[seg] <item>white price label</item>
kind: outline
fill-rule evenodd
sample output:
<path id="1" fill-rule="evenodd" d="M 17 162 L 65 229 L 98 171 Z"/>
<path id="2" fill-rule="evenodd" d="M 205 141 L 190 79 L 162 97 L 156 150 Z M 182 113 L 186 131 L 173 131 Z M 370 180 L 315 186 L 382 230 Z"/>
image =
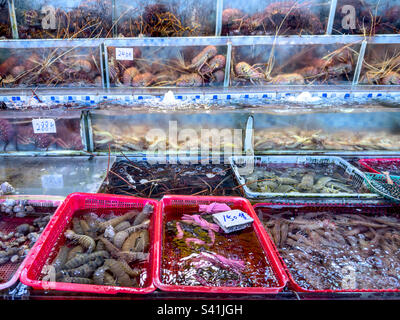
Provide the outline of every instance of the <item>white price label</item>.
<path id="1" fill-rule="evenodd" d="M 254 220 L 246 213 L 240 210 L 230 210 L 232 211 L 221 212 L 213 215 L 213 220 L 227 233 L 239 230 L 246 228 L 252 224 Z"/>
<path id="2" fill-rule="evenodd" d="M 133 60 L 133 48 L 116 48 L 116 60 Z"/>
<path id="3" fill-rule="evenodd" d="M 54 119 L 32 119 L 32 122 L 34 133 L 56 133 L 56 125 Z"/>
<path id="4" fill-rule="evenodd" d="M 53 188 L 57 188 L 59 189 L 64 187 L 63 179 L 63 175 L 57 174 L 53 175 L 44 175 L 41 177 L 42 183 L 42 187 L 46 189 Z"/>

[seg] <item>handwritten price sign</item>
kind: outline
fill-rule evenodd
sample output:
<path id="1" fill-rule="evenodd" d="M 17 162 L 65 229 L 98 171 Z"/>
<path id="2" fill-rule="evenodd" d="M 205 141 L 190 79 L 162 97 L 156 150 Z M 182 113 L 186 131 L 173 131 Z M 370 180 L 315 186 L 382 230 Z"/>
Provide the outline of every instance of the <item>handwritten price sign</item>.
<path id="1" fill-rule="evenodd" d="M 116 48 L 116 60 L 133 60 L 133 48 Z"/>
<path id="2" fill-rule="evenodd" d="M 56 127 L 54 119 L 32 119 L 32 122 L 34 133 L 56 133 Z"/>
<path id="3" fill-rule="evenodd" d="M 240 210 L 232 210 L 230 211 L 222 212 L 213 215 L 213 220 L 227 233 L 228 233 L 250 227 L 254 220 L 246 213 Z"/>
<path id="4" fill-rule="evenodd" d="M 54 174 L 56 175 L 45 175 L 41 176 L 42 183 L 42 187 L 45 189 L 55 188 L 59 189 L 64 187 L 63 179 L 63 175 L 59 174 Z"/>

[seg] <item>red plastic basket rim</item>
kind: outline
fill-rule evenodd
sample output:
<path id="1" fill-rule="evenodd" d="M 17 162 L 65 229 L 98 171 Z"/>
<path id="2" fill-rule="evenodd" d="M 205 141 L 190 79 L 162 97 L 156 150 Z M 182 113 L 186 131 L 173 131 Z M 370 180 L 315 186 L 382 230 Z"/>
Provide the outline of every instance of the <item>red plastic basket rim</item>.
<path id="1" fill-rule="evenodd" d="M 83 196 L 85 197 L 96 198 L 104 200 L 116 200 L 118 201 L 152 203 L 155 209 L 154 212 L 153 223 L 155 232 L 153 232 L 153 243 L 156 232 L 156 226 L 158 207 L 158 201 L 151 199 L 118 195 L 98 194 L 86 193 L 71 193 L 58 208 L 48 224 L 24 261 L 23 265 L 21 267 L 22 271 L 20 277 L 20 281 L 24 284 L 32 287 L 36 289 L 62 291 L 82 292 L 102 294 L 116 294 L 120 293 L 135 294 L 147 294 L 157 290 L 154 284 L 153 271 L 155 260 L 155 256 L 154 243 L 152 244 L 153 248 L 150 259 L 152 261 L 148 275 L 150 278 L 149 285 L 142 288 L 130 287 L 112 286 L 85 284 L 81 284 L 57 282 L 51 282 L 32 279 L 28 277 L 28 272 L 34 263 L 39 253 L 39 249 L 53 231 L 53 225 L 56 225 L 59 219 L 64 218 L 58 214 L 75 198 Z"/>
<path id="2" fill-rule="evenodd" d="M 272 244 L 269 238 L 265 239 L 265 232 L 253 209 L 249 200 L 241 197 L 227 196 L 228 197 L 218 196 L 198 196 L 176 195 L 166 195 L 160 200 L 159 211 L 157 218 L 158 237 L 156 241 L 156 252 L 158 265 L 154 269 L 154 275 L 153 277 L 156 287 L 163 291 L 174 292 L 218 293 L 267 294 L 279 293 L 287 285 L 288 279 L 280 260 L 271 247 Z M 223 287 L 201 286 L 173 285 L 168 285 L 161 282 L 161 267 L 162 221 L 163 216 L 162 212 L 164 205 L 164 200 L 170 200 L 168 199 L 203 201 L 227 202 L 230 201 L 243 202 L 254 220 L 254 230 L 264 252 L 270 261 L 272 260 L 276 267 L 276 268 L 271 266 L 278 281 L 281 285 L 274 287 L 267 288 L 263 287 Z M 269 249 L 267 252 L 264 248 L 264 246 Z"/>
<path id="3" fill-rule="evenodd" d="M 297 283 L 292 276 L 285 262 L 279 253 L 278 249 L 273 241 L 271 241 L 274 248 L 276 254 L 279 258 L 289 280 L 289 286 L 297 292 L 314 293 L 338 293 L 345 292 L 349 293 L 370 292 L 400 292 L 400 289 L 352 289 L 334 290 L 330 289 L 322 290 L 314 290 L 306 289 L 297 284 Z M 390 204 L 367 204 L 359 203 L 343 204 L 323 203 L 319 203 L 311 202 L 309 203 L 258 203 L 253 206 L 255 210 L 261 207 L 278 206 L 293 207 L 306 207 L 310 206 L 329 207 L 357 207 L 361 206 L 368 207 L 394 207 Z"/>
<path id="4" fill-rule="evenodd" d="M 370 172 L 381 174 L 383 173 L 381 172 L 380 172 L 371 167 L 372 163 L 375 162 L 381 161 L 382 162 L 388 162 L 392 161 L 400 162 L 400 158 L 367 158 L 363 159 L 359 159 L 358 162 L 358 163 Z"/>
<path id="5" fill-rule="evenodd" d="M 28 256 L 26 256 L 24 260 L 21 263 L 14 274 L 8 281 L 1 284 L 0 285 L 0 291 L 8 288 L 14 285 L 19 279 L 22 272 L 23 266 L 25 261 Z M 59 200 L 40 200 L 36 199 L 34 200 L 30 200 L 31 205 L 32 204 L 37 203 L 51 203 L 55 205 L 56 206 L 58 206 L 63 202 Z M 0 204 L 7 200 L 5 199 L 0 199 Z"/>

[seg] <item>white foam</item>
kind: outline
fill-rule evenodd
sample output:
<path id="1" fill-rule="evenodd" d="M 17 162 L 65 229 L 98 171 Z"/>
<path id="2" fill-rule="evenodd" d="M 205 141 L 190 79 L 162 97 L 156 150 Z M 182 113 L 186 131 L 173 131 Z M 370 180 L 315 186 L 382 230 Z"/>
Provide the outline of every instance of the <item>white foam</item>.
<path id="1" fill-rule="evenodd" d="M 309 93 L 311 92 L 302 92 L 302 93 L 296 96 L 290 96 L 288 97 L 288 101 L 295 102 L 317 102 L 321 100 L 321 98 L 317 96 L 313 96 Z"/>

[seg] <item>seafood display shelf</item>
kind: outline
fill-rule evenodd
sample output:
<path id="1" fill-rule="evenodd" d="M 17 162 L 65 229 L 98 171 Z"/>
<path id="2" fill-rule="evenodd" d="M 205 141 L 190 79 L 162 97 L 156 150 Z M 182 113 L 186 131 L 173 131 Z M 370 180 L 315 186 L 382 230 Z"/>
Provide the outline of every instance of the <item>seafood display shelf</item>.
<path id="1" fill-rule="evenodd" d="M 60 103 L 60 99 L 67 102 L 71 96 L 51 96 L 39 107 L 19 107 L 19 103 L 5 102 L 7 109 L 0 112 L 0 154 L 5 155 L 13 154 L 42 156 L 47 155 L 84 155 L 90 153 L 107 156 L 110 150 L 113 155 L 119 156 L 121 151 L 127 155 L 150 155 L 165 154 L 198 155 L 212 154 L 224 151 L 230 155 L 240 155 L 249 152 L 257 155 L 280 154 L 327 155 L 360 154 L 379 156 L 383 154 L 389 156 L 395 154 L 399 149 L 399 114 L 395 108 L 397 101 L 391 104 L 381 100 L 374 101 L 373 94 L 360 92 L 349 99 L 338 97 L 337 104 L 343 112 L 337 112 L 329 105 L 324 104 L 323 93 L 319 92 L 321 100 L 315 106 L 311 105 L 305 108 L 288 99 L 294 95 L 281 99 L 276 96 L 270 98 L 254 97 L 247 99 L 238 94 L 230 99 L 224 96 L 219 99 L 195 100 L 191 101 L 188 95 L 176 95 L 177 104 L 182 106 L 172 111 L 163 104 L 162 99 L 153 96 L 146 99 L 141 96 L 134 97 L 129 95 L 111 96 L 105 101 L 100 101 L 89 107 L 84 101 L 91 100 L 92 96 L 84 96 L 78 101 Z M 35 133 L 32 127 L 32 120 L 41 118 L 54 120 L 57 133 Z M 169 132 L 174 125 L 178 131 L 176 142 Z M 221 134 L 219 139 L 206 135 L 216 130 Z M 57 103 L 57 109 L 47 109 L 47 103 L 51 106 Z M 161 129 L 165 136 L 159 136 L 160 132 L 155 129 Z M 229 106 L 221 105 L 229 102 Z M 135 132 L 134 137 L 129 134 Z M 387 93 L 391 96 L 396 93 Z"/>
<path id="2" fill-rule="evenodd" d="M 370 38 L 350 36 L 350 38 L 333 36 L 325 37 L 256 37 L 250 40 L 245 37 L 233 38 L 228 37 L 170 38 L 90 39 L 57 40 L 0 41 L 0 79 L 1 89 L 40 87 L 46 88 L 75 87 L 109 88 L 117 86 L 141 88 L 156 90 L 161 88 L 200 87 L 224 87 L 249 86 L 253 87 L 284 86 L 314 86 L 322 84 L 328 86 L 349 85 L 361 87 L 367 85 L 378 86 L 398 86 L 400 77 L 397 62 L 399 49 L 398 38 L 383 35 Z M 383 61 L 380 57 L 386 57 Z"/>
<path id="3" fill-rule="evenodd" d="M 355 1 L 349 2 L 355 13 L 355 19 L 348 21 L 344 6 L 350 4 L 339 1 L 277 1 L 272 0 L 264 2 L 248 1 L 245 5 L 240 1 L 225 0 L 209 1 L 160 1 L 156 3 L 149 1 L 134 1 L 128 2 L 123 0 L 93 1 L 77 1 L 72 4 L 59 3 L 55 1 L 38 0 L 34 1 L 10 0 L 1 7 L 2 13 L 2 21 L 1 35 L 10 38 L 28 38 L 110 37 L 161 36 L 166 37 L 187 36 L 254 35 L 321 34 L 395 34 L 399 31 L 398 4 L 387 1 Z M 5 6 L 9 2 L 10 8 Z"/>
<path id="4" fill-rule="evenodd" d="M 81 292 L 82 293 L 74 293 L 62 291 L 56 292 L 42 292 L 39 290 L 34 290 L 27 288 L 27 291 L 21 290 L 20 296 L 9 293 L 3 293 L 7 296 L 12 296 L 16 299 L 20 298 L 25 299 L 55 299 L 59 298 L 68 299 L 143 299 L 149 299 L 149 300 L 161 298 L 207 299 L 213 297 L 212 293 L 203 294 L 199 293 L 182 293 L 162 292 L 158 290 L 148 295 L 137 297 L 139 296 L 126 295 L 120 294 L 116 296 L 112 295 L 99 296 L 99 295 Z M 398 293 L 373 293 L 367 292 L 363 293 L 359 292 L 355 293 L 350 292 L 346 293 L 294 293 L 285 289 L 283 292 L 277 294 L 259 295 L 255 294 L 247 295 L 224 293 L 226 294 L 218 294 L 216 297 L 223 299 L 300 299 L 313 299 L 317 298 L 328 299 L 394 299 L 399 296 Z M 345 158 L 352 163 L 357 164 L 358 159 L 353 157 L 354 158 Z M 375 204 L 370 204 L 370 207 L 376 207 L 379 203 Z M 363 205 L 368 205 L 367 201 L 363 201 Z M 329 206 L 327 207 L 332 207 L 332 202 Z M 346 203 L 342 205 L 350 205 Z M 387 204 L 379 204 L 381 205 L 387 205 Z M 318 203 L 322 205 L 320 201 Z"/>

